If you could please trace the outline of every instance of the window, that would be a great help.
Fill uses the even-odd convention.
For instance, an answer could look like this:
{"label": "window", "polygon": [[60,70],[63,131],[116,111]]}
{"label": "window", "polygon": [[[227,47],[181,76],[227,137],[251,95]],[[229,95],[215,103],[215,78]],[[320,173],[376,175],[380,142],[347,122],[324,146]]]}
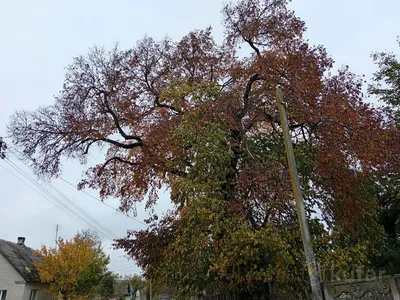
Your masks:
{"label": "window", "polygon": [[0,300],[5,300],[6,298],[7,291],[5,290],[0,290]]}
{"label": "window", "polygon": [[32,289],[30,294],[30,298],[28,299],[33,300],[37,300],[38,290],[39,289]]}

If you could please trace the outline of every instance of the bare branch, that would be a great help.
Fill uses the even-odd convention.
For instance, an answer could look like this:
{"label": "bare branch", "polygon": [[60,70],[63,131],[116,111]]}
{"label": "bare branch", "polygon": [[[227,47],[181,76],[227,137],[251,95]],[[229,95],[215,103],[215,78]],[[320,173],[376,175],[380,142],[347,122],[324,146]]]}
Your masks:
{"label": "bare branch", "polygon": [[221,85],[220,90],[221,91],[222,91],[229,85],[233,82],[234,78],[232,77],[230,78]]}
{"label": "bare branch", "polygon": [[82,144],[86,142],[91,140],[92,141],[88,143],[84,152],[84,154],[88,154],[89,150],[89,149],[93,143],[94,144],[96,142],[101,141],[101,139],[96,139],[92,140],[89,138],[84,140],[83,139]]}
{"label": "bare branch", "polygon": [[243,118],[245,115],[249,107],[249,98],[252,87],[252,84],[256,81],[263,78],[258,74],[257,73],[252,76],[249,79],[246,85],[243,97],[243,107],[239,113],[239,118]]}
{"label": "bare branch", "polygon": [[252,76],[251,76],[246,85],[246,86],[243,98],[244,104],[244,109],[247,109],[248,105],[248,102],[252,86],[252,84],[256,81],[260,79],[259,73],[258,75],[257,73]]}
{"label": "bare branch", "polygon": [[258,57],[262,56],[261,55],[261,54],[260,50],[256,47],[254,42],[249,39],[248,39],[239,31],[241,33],[243,40],[249,44],[251,48],[255,51]]}
{"label": "bare branch", "polygon": [[167,108],[177,113],[178,114],[182,114],[182,111],[180,109],[170,105],[161,103],[159,102],[160,100],[159,96],[156,96],[154,102],[154,107],[160,107]]}
{"label": "bare branch", "polygon": [[142,141],[128,144],[120,143],[122,142],[117,141],[107,138],[101,138],[100,141],[103,141],[109,143],[118,147],[120,147],[126,149],[132,149],[134,148],[143,146],[143,142]]}
{"label": "bare branch", "polygon": [[129,135],[125,133],[121,126],[117,115],[115,111],[111,109],[111,108],[107,99],[107,94],[105,93],[103,93],[104,97],[104,105],[106,109],[106,112],[110,114],[118,131],[122,137],[126,140],[136,140],[139,142],[143,141],[142,140],[141,137],[132,135]]}
{"label": "bare branch", "polygon": [[102,165],[97,174],[99,176],[101,175],[104,170],[104,169],[110,162],[114,161],[118,161],[122,163],[128,164],[132,166],[136,165],[136,164],[132,162],[121,158],[116,156],[109,158],[103,165]]}
{"label": "bare branch", "polygon": [[[227,20],[233,25],[244,41],[248,43],[252,49],[256,52],[257,56],[259,57],[261,56],[261,52],[260,51],[250,39],[246,38],[243,32],[240,28],[239,26],[240,18],[239,20],[235,22],[232,18],[231,15],[227,14]],[[240,15],[239,17],[241,17]]]}

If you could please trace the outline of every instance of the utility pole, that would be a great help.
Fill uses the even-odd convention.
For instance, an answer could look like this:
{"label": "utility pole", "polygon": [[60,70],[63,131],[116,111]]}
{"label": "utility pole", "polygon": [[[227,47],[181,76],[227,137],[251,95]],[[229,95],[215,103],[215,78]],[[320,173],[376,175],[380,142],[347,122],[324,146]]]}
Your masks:
{"label": "utility pole", "polygon": [[302,196],[296,163],[294,155],[293,148],[285,108],[283,102],[283,95],[279,85],[276,89],[276,97],[284,139],[285,147],[287,158],[293,192],[296,203],[297,211],[300,227],[302,240],[306,258],[307,270],[309,275],[312,293],[312,300],[324,300],[321,287],[321,283],[319,274],[312,245],[312,243],[306,216],[304,202]]}
{"label": "utility pole", "polygon": [[152,293],[152,283],[150,278],[150,300],[153,300]]}
{"label": "utility pole", "polygon": [[57,223],[56,228],[55,243],[57,249],[58,235],[59,226]]}

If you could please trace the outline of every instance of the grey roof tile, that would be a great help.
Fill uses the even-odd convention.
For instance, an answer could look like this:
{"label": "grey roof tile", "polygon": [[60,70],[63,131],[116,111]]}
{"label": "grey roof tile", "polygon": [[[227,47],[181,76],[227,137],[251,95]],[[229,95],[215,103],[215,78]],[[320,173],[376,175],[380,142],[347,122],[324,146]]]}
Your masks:
{"label": "grey roof tile", "polygon": [[39,276],[37,271],[34,265],[33,259],[34,259],[33,253],[33,249],[23,245],[0,239],[0,252],[16,270],[27,282],[40,282]]}

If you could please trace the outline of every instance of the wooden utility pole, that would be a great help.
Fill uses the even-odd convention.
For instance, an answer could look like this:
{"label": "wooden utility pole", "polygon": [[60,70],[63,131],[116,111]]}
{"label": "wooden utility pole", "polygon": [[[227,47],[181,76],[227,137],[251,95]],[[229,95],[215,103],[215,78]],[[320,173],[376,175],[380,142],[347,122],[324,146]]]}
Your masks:
{"label": "wooden utility pole", "polygon": [[59,226],[57,223],[56,228],[55,243],[57,249],[58,242],[57,244],[58,240],[58,234]]}
{"label": "wooden utility pole", "polygon": [[152,283],[150,278],[150,300],[153,300],[152,289]]}
{"label": "wooden utility pole", "polygon": [[296,203],[297,211],[300,227],[302,240],[306,258],[307,268],[310,280],[313,300],[323,300],[323,297],[320,278],[313,250],[311,238],[307,221],[304,203],[302,196],[296,163],[294,155],[293,148],[284,104],[283,103],[283,95],[279,85],[276,90],[276,98],[279,111],[282,130],[284,138],[285,147],[291,180],[293,192]]}

